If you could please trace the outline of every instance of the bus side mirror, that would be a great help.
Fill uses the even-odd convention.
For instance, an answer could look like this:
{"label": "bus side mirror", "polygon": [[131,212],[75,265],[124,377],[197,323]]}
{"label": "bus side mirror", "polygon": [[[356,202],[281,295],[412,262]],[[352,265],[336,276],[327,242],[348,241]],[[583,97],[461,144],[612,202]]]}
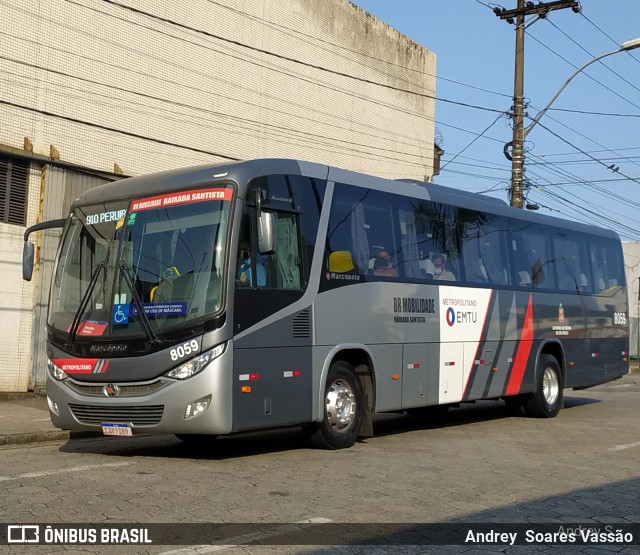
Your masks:
{"label": "bus side mirror", "polygon": [[272,253],[275,249],[275,214],[272,212],[268,212],[261,210],[257,218],[258,250],[260,254],[267,254]]}
{"label": "bus side mirror", "polygon": [[29,241],[25,241],[23,247],[22,274],[23,280],[27,281],[31,281],[32,277],[34,261],[34,244]]}
{"label": "bus side mirror", "polygon": [[31,233],[41,230],[57,228],[63,228],[67,221],[66,217],[61,219],[51,220],[33,225],[27,228],[24,233],[23,260],[22,264],[23,268],[23,280],[27,281],[31,281],[34,263],[34,244],[28,240]]}
{"label": "bus side mirror", "polygon": [[264,211],[262,207],[262,194],[260,189],[256,188],[254,192],[254,200],[256,208],[257,222],[258,248],[259,254],[271,254],[275,249],[275,214],[272,212]]}

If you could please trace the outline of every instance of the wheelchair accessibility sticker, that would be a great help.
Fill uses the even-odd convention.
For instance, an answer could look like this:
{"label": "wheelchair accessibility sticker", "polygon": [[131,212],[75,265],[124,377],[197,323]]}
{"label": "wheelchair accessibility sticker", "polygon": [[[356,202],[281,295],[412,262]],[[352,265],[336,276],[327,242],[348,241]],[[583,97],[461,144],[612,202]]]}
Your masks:
{"label": "wheelchair accessibility sticker", "polygon": [[129,304],[114,304],[113,308],[112,317],[112,323],[115,325],[121,325],[128,324],[129,320]]}

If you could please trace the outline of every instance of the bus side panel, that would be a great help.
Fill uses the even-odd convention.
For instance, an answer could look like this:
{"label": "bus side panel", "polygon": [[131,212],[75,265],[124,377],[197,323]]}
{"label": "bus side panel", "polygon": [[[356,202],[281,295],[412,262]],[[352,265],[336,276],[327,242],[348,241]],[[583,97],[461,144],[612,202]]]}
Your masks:
{"label": "bus side panel", "polygon": [[234,340],[234,359],[232,392],[233,404],[233,431],[265,428],[311,421],[312,393],[312,333],[310,308],[306,308],[280,317],[276,313],[236,336]]}
{"label": "bus side panel", "polygon": [[[430,402],[436,403],[440,362],[438,358],[439,327],[438,288],[434,285],[385,282],[364,282],[341,287],[320,293],[314,304],[314,329],[316,345],[329,351],[337,345],[352,344],[363,345],[371,353],[376,391],[376,411],[401,409],[407,401],[409,407],[423,406]],[[402,386],[405,378],[409,381],[410,385]]]}
{"label": "bus side panel", "polygon": [[311,421],[311,398],[310,393],[312,385],[311,356],[311,347],[287,347],[281,348],[236,349],[234,359],[233,384],[233,431],[273,427]]}
{"label": "bus side panel", "polygon": [[626,318],[619,315],[626,315],[627,305],[623,290],[613,291],[607,296],[593,296],[574,294],[534,294],[534,310],[536,329],[536,336],[542,340],[560,343],[564,356],[560,363],[564,365],[565,387],[571,388],[588,387],[618,378],[628,372],[628,332]]}
{"label": "bus side panel", "polygon": [[431,343],[413,343],[403,345],[402,381],[402,397],[401,404],[403,408],[410,408],[438,404],[438,397],[439,371],[438,366],[439,357],[437,344]]}

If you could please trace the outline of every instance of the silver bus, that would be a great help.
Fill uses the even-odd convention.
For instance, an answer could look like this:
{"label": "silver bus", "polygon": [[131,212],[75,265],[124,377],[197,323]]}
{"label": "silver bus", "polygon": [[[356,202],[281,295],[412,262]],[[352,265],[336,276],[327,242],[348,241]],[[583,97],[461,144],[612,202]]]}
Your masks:
{"label": "silver bus", "polygon": [[67,219],[38,224],[26,230],[23,275],[30,280],[34,250],[28,234],[55,225],[64,226],[53,274],[47,318],[48,400],[52,422],[61,429],[102,431],[105,435],[174,434],[185,441],[210,441],[217,435],[301,425],[315,443],[330,449],[351,447],[358,437],[373,435],[373,414],[400,410],[428,414],[479,399],[501,399],[531,417],[554,417],[563,405],[563,388],[586,388],[618,378],[628,372],[628,305],[620,238],[610,230],[511,208],[500,200],[422,182],[384,179],[304,161],[265,159],[184,169],[125,179],[90,190],[74,201]]}

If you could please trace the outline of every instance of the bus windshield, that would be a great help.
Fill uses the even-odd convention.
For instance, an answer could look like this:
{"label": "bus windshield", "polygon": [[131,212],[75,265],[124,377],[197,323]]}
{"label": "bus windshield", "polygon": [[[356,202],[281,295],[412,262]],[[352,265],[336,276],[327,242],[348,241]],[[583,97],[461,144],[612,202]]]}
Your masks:
{"label": "bus windshield", "polygon": [[51,290],[48,323],[56,331],[68,334],[68,341],[85,338],[108,337],[146,337],[153,343],[165,331],[222,311],[223,273],[226,256],[226,244],[233,189],[229,188],[195,189],[133,200],[79,207],[74,210],[61,245]]}

